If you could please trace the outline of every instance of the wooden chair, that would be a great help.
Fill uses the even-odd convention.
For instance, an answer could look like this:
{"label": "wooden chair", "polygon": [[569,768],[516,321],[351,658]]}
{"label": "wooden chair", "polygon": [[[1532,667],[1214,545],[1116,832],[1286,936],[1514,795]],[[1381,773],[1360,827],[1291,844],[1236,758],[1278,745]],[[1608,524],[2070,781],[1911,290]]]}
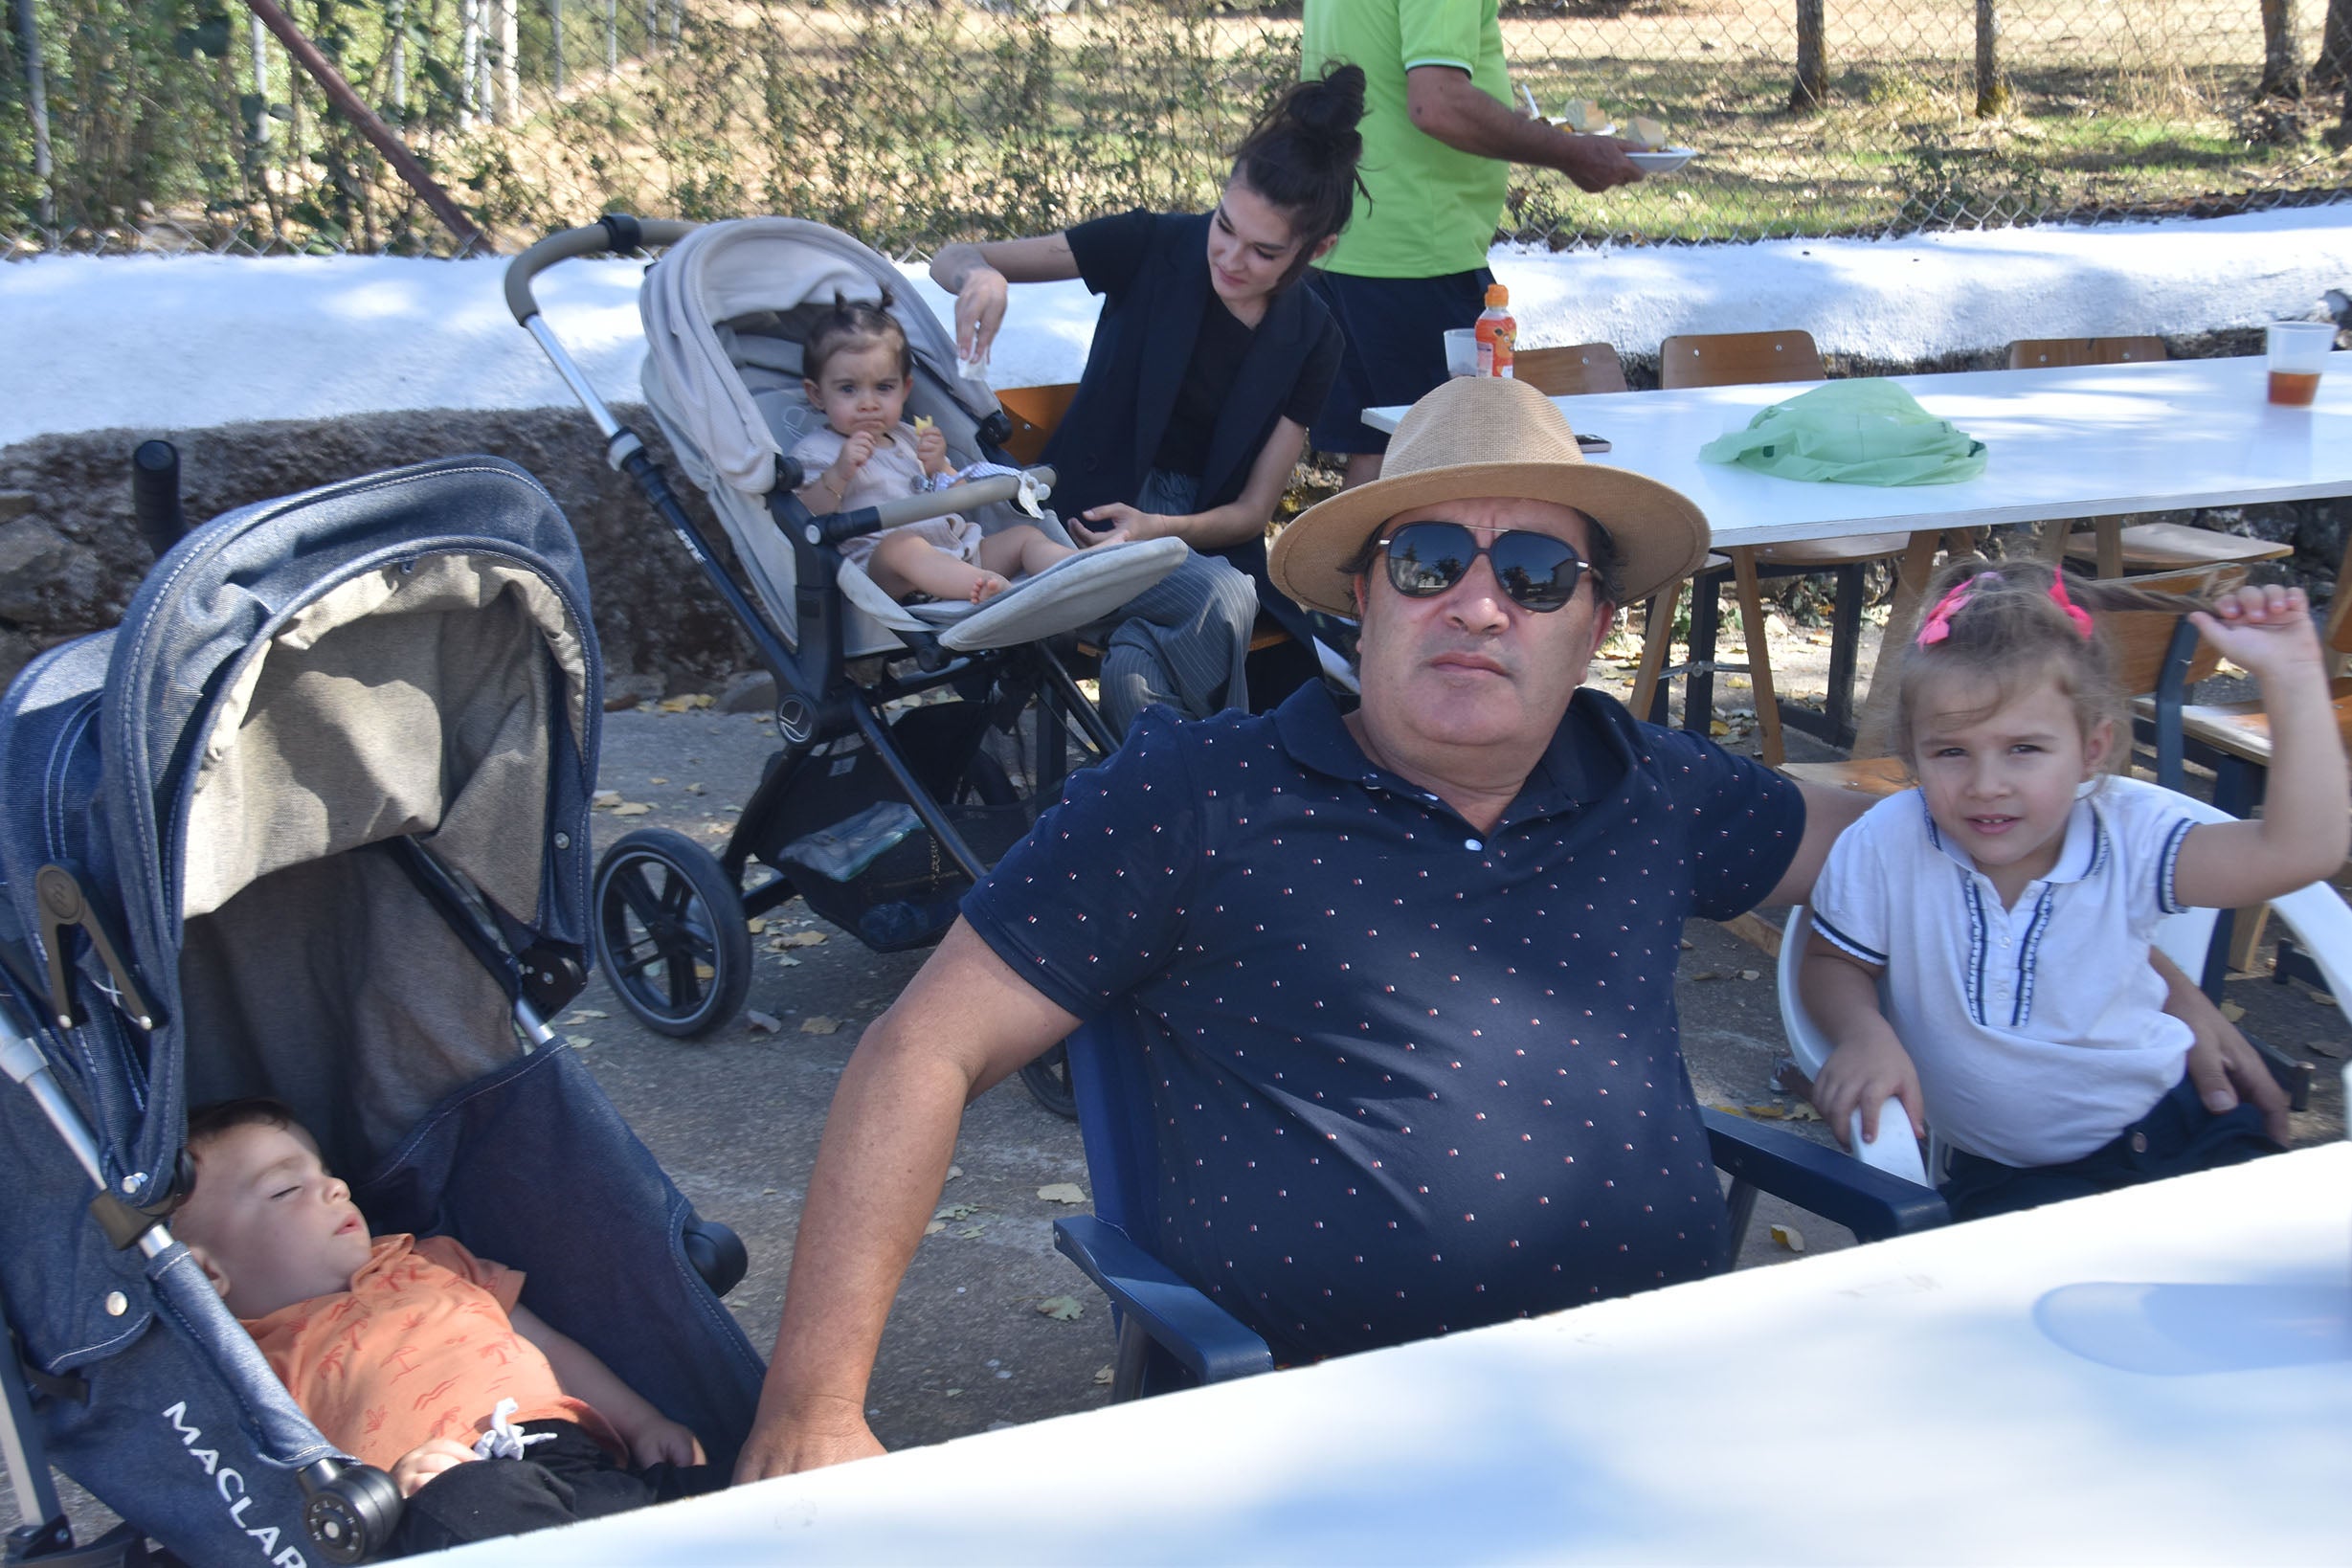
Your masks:
{"label": "wooden chair", "polygon": [[[2273,559],[2292,553],[2290,546],[2247,539],[2191,526],[2165,523],[2124,526],[2119,517],[2098,517],[2086,528],[2077,528],[2074,520],[2057,520],[2046,526],[2042,544],[2046,558],[2073,560],[2091,568],[2099,578]],[[2169,357],[2163,339],[2154,336],[2017,340],[2008,345],[2008,369],[2056,368],[2163,361]]]}
{"label": "wooden chair", "polygon": [[[2185,625],[2183,614],[2161,611],[2103,611],[2096,616],[2112,659],[2119,688],[2130,698],[2150,700],[2162,689],[2178,690],[2210,677],[2218,665],[2218,653],[2188,630],[2194,649],[2177,648],[2176,640]],[[1908,758],[1881,756],[1823,763],[1784,764],[1779,771],[1800,781],[1883,796],[1907,788],[1912,781]],[[2204,599],[2228,590],[2244,581],[2243,566],[2226,565],[2133,579],[2131,587]],[[2158,779],[2171,788],[2180,788],[2179,750],[2156,736]],[[2166,668],[2176,651],[2184,655],[2177,670]]]}
{"label": "wooden chair", "polygon": [[1617,350],[1608,343],[1593,343],[1568,347],[1519,350],[1514,356],[1514,376],[1549,396],[1567,396],[1628,391],[1628,387]]}
{"label": "wooden chair", "polygon": [[[1849,743],[1854,659],[1859,638],[1864,565],[1901,553],[1910,536],[1898,533],[1736,548],[1726,551],[1746,638],[1763,760],[1776,767],[1785,760],[1780,727],[1784,722],[1821,733],[1834,744]],[[1759,590],[1761,575],[1824,575],[1837,576],[1827,711],[1820,717],[1779,703],[1772,682]],[[1828,375],[1809,332],[1783,331],[1670,336],[1661,344],[1661,389],[1826,380]],[[1634,689],[1635,713],[1651,715],[1659,684],[1672,673],[1664,668],[1668,639],[1680,585],[1652,600],[1643,661]],[[1726,666],[1713,661],[1714,607],[1693,599],[1690,672],[1703,677]],[[1695,707],[1692,697],[1710,688],[1704,680],[1686,684],[1686,714]]]}
{"label": "wooden chair", "polygon": [[999,403],[1012,422],[1013,430],[1002,444],[1017,462],[1025,465],[1035,463],[1073,400],[1078,388],[1076,382],[1045,386],[1001,390],[997,394]]}

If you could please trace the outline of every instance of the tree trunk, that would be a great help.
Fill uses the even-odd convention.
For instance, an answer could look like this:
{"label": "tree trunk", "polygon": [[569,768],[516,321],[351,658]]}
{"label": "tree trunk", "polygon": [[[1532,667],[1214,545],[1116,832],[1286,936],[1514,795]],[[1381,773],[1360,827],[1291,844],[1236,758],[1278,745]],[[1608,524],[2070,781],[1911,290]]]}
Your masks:
{"label": "tree trunk", "polygon": [[2307,82],[2314,88],[2336,88],[2352,83],[2352,0],[2330,0],[2326,12],[2319,55]]}
{"label": "tree trunk", "polygon": [[2006,111],[2010,101],[2010,89],[2000,67],[1998,0],[1976,0],[1976,77],[1977,96],[1975,113],[1980,118],[1993,118]]}
{"label": "tree trunk", "polygon": [[1790,110],[1808,113],[1825,105],[1826,97],[1825,0],[1796,0],[1797,58],[1796,75],[1789,98]]}
{"label": "tree trunk", "polygon": [[2303,96],[2303,79],[2296,37],[2295,0],[2260,0],[2260,12],[2265,37],[2264,66],[2258,91],[2261,96],[2299,99]]}

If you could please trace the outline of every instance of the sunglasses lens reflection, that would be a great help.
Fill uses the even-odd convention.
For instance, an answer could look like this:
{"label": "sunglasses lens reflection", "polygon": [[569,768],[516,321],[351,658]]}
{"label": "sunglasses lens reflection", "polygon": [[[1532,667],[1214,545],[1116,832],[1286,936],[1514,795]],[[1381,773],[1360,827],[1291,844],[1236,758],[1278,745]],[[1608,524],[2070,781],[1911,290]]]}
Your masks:
{"label": "sunglasses lens reflection", "polygon": [[1516,530],[1503,532],[1483,551],[1468,528],[1453,523],[1422,522],[1400,526],[1385,544],[1388,573],[1393,586],[1406,596],[1428,597],[1443,594],[1461,581],[1477,555],[1485,552],[1505,594],[1524,608],[1540,613],[1556,612],[1571,599],[1584,565],[1571,545],[1548,535]]}

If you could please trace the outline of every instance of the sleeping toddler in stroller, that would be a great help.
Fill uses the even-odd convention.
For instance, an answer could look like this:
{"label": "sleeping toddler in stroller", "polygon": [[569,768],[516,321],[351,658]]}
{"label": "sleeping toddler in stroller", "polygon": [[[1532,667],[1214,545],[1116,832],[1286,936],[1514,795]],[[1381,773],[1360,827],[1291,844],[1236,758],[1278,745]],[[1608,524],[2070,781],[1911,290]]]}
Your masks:
{"label": "sleeping toddler in stroller", "polygon": [[281,1102],[250,1097],[191,1111],[187,1141],[197,1179],[177,1218],[180,1237],[310,1420],[341,1449],[389,1471],[407,1503],[388,1549],[396,1556],[533,1530],[718,1489],[725,1478],[708,1467],[697,1437],[635,1392],[592,1353],[519,1304],[523,1274],[474,1255],[451,1237],[371,1236],[347,1184],[326,1173],[317,1143]]}
{"label": "sleeping toddler in stroller", "polygon": [[[890,314],[887,291],[878,304],[848,302],[839,295],[808,334],[803,346],[804,395],[827,422],[799,440],[792,454],[815,478],[796,494],[811,511],[821,516],[952,485],[955,477],[944,435],[925,419],[916,428],[901,421],[915,367],[907,333]],[[843,559],[860,565],[894,600],[980,601],[1009,588],[1011,576],[1032,574],[1076,552],[1030,525],[1016,525],[987,536],[977,524],[953,513],[843,541]]]}

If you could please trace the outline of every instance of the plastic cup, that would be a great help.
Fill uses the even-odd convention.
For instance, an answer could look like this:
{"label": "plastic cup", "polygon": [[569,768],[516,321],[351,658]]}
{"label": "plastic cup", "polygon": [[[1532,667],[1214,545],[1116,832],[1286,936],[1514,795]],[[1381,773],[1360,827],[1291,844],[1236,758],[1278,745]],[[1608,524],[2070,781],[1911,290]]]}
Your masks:
{"label": "plastic cup", "polygon": [[1475,327],[1445,330],[1445,342],[1447,370],[1451,377],[1474,376],[1479,373]]}
{"label": "plastic cup", "polygon": [[2336,337],[2336,328],[2332,323],[2276,322],[2268,325],[2268,400],[2271,404],[2297,407],[2314,403],[2319,380]]}

